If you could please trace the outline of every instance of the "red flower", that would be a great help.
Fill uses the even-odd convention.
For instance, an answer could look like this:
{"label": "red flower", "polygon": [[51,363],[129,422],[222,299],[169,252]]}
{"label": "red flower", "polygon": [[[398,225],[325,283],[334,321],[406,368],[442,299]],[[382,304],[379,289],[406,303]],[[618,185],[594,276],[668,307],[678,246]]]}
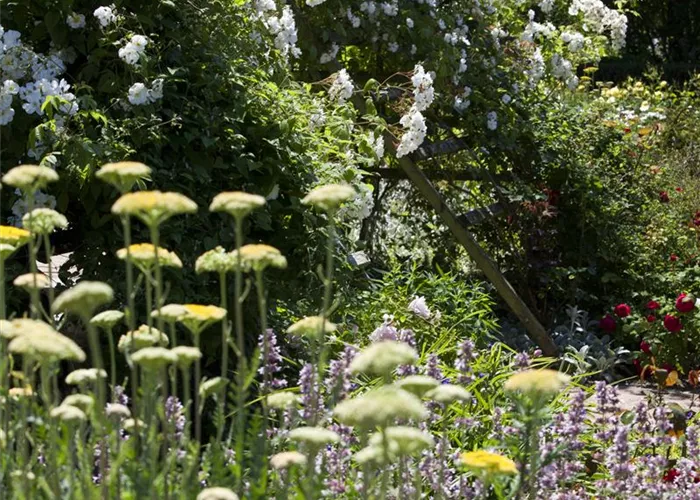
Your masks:
{"label": "red flower", "polygon": [[653,300],[652,300],[647,303],[646,307],[651,310],[655,310],[660,308],[660,304],[657,302]]}
{"label": "red flower", "polygon": [[682,192],[683,190],[684,189],[680,187],[676,187],[675,190],[678,192]]}
{"label": "red flower", "polygon": [[675,468],[670,468],[664,475],[662,479],[665,482],[674,482],[676,478],[680,476],[681,475],[679,471]]}
{"label": "red flower", "polygon": [[668,193],[665,191],[661,191],[659,194],[659,198],[662,203],[668,203],[670,200]]}
{"label": "red flower", "polygon": [[620,304],[616,306],[615,305],[614,312],[618,317],[623,318],[628,317],[631,313],[631,308],[629,305],[625,304]]}
{"label": "red flower", "polygon": [[599,325],[602,330],[609,333],[616,331],[616,322],[614,318],[609,314],[608,314],[599,321]]}
{"label": "red flower", "polygon": [[655,315],[651,314],[645,317],[649,323],[655,322],[657,318],[656,317]]}
{"label": "red flower", "polygon": [[640,344],[640,350],[645,353],[648,354],[652,354],[651,348],[649,343],[644,340],[642,340]]}
{"label": "red flower", "polygon": [[642,371],[641,361],[638,359],[634,359],[633,361],[633,365],[638,375],[640,375]]}
{"label": "red flower", "polygon": [[676,333],[682,329],[682,324],[680,319],[672,315],[667,314],[663,321],[664,327],[670,332]]}
{"label": "red flower", "polygon": [[695,302],[693,298],[682,292],[678,297],[676,301],[675,306],[678,311],[682,313],[687,313],[692,311],[695,307]]}
{"label": "red flower", "polygon": [[670,256],[670,260],[673,262],[677,261],[678,260],[678,256],[675,254],[671,254]]}

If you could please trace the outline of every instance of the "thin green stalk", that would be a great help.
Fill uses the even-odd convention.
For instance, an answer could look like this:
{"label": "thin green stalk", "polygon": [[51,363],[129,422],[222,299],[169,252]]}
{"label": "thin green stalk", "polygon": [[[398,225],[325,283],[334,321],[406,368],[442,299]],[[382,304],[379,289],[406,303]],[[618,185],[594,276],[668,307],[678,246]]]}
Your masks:
{"label": "thin green stalk", "polygon": [[[178,376],[176,367],[172,367],[171,370],[172,370],[171,374],[172,392],[175,397],[179,397],[178,386]],[[172,348],[177,347],[177,343],[176,326],[174,321],[169,321],[170,340]]]}
{"label": "thin green stalk", "polygon": [[[30,314],[33,319],[38,319],[40,312],[39,298],[36,274],[37,273],[36,256],[37,256],[34,235],[32,232],[28,240],[29,262],[30,271],[33,276],[33,286],[30,292],[31,302]],[[29,215],[29,227],[32,227],[34,203],[34,193],[31,192],[26,195],[27,212]]]}
{"label": "thin green stalk", "polygon": [[389,473],[390,460],[389,453],[389,444],[388,435],[386,431],[386,428],[382,427],[381,430],[382,439],[382,443],[384,458],[384,466],[382,472],[380,487],[380,494],[378,498],[385,499],[387,496]]}
{"label": "thin green stalk", "polygon": [[[7,398],[9,385],[5,374],[10,372],[7,368],[9,364],[9,358],[7,354],[7,341],[3,336],[0,340],[0,397]],[[5,286],[5,259],[0,255],[0,320],[6,319]],[[6,430],[6,416],[5,405],[0,405],[0,429]],[[4,497],[4,493],[0,493],[0,499]],[[2,477],[5,477],[3,466]],[[3,489],[1,482],[0,484],[0,490]]]}
{"label": "thin green stalk", "polygon": [[247,362],[245,354],[243,323],[243,306],[241,299],[243,288],[242,263],[240,251],[243,240],[243,217],[235,217],[235,242],[237,257],[234,278],[234,316],[236,332],[237,376],[236,412],[235,455],[237,473],[236,478],[236,487],[239,497],[244,497],[243,477],[244,444],[245,438],[245,381],[247,370]]}
{"label": "thin green stalk", "polygon": [[150,333],[152,327],[153,322],[151,314],[152,309],[153,295],[153,288],[152,275],[149,268],[149,270],[144,272],[145,282],[145,286],[147,317],[147,325]]}
{"label": "thin green stalk", "polygon": [[[126,250],[126,259],[125,263],[126,269],[127,314],[127,323],[129,331],[129,346],[133,346],[133,332],[136,327],[136,317],[134,281],[133,276],[133,264],[131,260],[130,248],[131,244],[131,229],[130,218],[127,214],[121,217],[123,229],[124,239]],[[134,415],[138,415],[137,408],[138,395],[137,378],[137,371],[135,366],[131,360],[131,348],[127,348],[125,352],[126,361],[130,368],[131,374],[132,411]]]}
{"label": "thin green stalk", "polygon": [[106,331],[109,343],[110,359],[110,376],[112,396],[114,393],[114,389],[116,386],[116,354],[115,345],[112,328],[110,326]]}
{"label": "thin green stalk", "polygon": [[[60,497],[60,488],[58,470],[56,469],[57,461],[57,454],[56,452],[59,448],[56,437],[56,427],[53,425],[49,425],[49,446],[46,447],[47,461],[47,473],[49,486],[56,498]],[[40,371],[42,390],[42,398],[46,413],[48,414],[52,407],[52,389],[50,377],[50,368],[46,362],[41,364]]]}
{"label": "thin green stalk", "polygon": [[0,255],[0,319],[6,319],[6,310],[5,287],[5,258]]}
{"label": "thin green stalk", "polygon": [[[50,284],[48,289],[49,301],[48,307],[48,311],[51,311],[55,296],[55,291],[53,285],[53,268],[51,260],[52,258],[52,250],[48,233],[43,235],[44,244],[45,256],[48,268],[48,275]],[[53,314],[49,315],[50,324],[55,326],[55,320]]]}
{"label": "thin green stalk", "polygon": [[[221,373],[221,378],[228,379],[228,370],[229,333],[228,316],[221,320],[222,336],[222,350]],[[217,430],[216,443],[217,447],[220,445],[224,430],[225,422],[226,399],[228,384],[223,384],[219,398],[219,420],[217,423]],[[219,276],[220,286],[220,306],[228,311],[227,302],[227,293],[226,272],[221,272]]]}
{"label": "thin green stalk", "polygon": [[[196,439],[198,450],[201,445],[201,420],[199,388],[201,383],[201,360],[198,358],[195,362],[195,391],[194,398],[195,434],[195,441]],[[193,336],[194,338],[194,344],[196,348],[200,349],[200,335],[199,332]]]}
{"label": "thin green stalk", "polygon": [[[98,376],[97,381],[98,402],[95,411],[97,415],[96,419],[98,423],[96,427],[98,446],[103,447],[101,451],[100,456],[99,470],[102,481],[103,494],[104,498],[109,498],[109,493],[106,479],[107,475],[107,458],[106,447],[104,447],[104,412],[106,401],[106,392],[105,381],[103,377]],[[100,347],[97,328],[90,322],[90,315],[84,315],[82,319],[87,329],[92,361],[94,366],[100,371],[104,371],[104,363]]]}
{"label": "thin green stalk", "polygon": [[[156,307],[158,311],[157,324],[157,329],[161,332],[163,329],[163,319],[160,313],[162,305],[162,287],[163,283],[162,272],[162,268],[160,264],[159,251],[159,241],[160,237],[157,223],[150,226],[150,231],[151,241],[155,248],[155,278],[156,282],[155,291],[155,295]],[[150,317],[152,310],[149,309],[148,313]]]}
{"label": "thin green stalk", "polygon": [[[164,496],[165,500],[170,498],[168,481],[169,471],[169,464],[168,453],[170,429],[171,427],[166,415],[163,411],[163,453],[165,470],[164,471]],[[161,371],[162,386],[161,384],[162,391],[163,405],[166,404],[168,397],[168,383],[167,368],[163,368]]]}
{"label": "thin green stalk", "polygon": [[255,275],[258,305],[260,318],[261,329],[261,333],[263,341],[262,365],[263,369],[263,388],[261,392],[261,402],[263,413],[261,436],[263,436],[262,443],[263,449],[261,455],[263,459],[262,467],[265,471],[260,474],[266,474],[267,447],[268,443],[267,435],[269,412],[266,396],[270,386],[270,375],[267,361],[269,357],[269,337],[267,333],[267,309],[262,270],[256,270]]}

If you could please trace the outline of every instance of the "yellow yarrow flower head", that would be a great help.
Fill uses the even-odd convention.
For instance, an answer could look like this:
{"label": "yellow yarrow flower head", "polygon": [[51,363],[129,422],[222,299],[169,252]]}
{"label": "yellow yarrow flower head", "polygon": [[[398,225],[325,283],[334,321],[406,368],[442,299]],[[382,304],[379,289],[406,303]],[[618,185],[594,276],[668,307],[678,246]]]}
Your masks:
{"label": "yellow yarrow flower head", "polygon": [[17,249],[17,248],[11,245],[3,243],[0,243],[0,261],[3,261],[10,257]]}
{"label": "yellow yarrow flower head", "polygon": [[83,350],[71,339],[55,331],[43,330],[44,331],[27,332],[19,335],[9,342],[8,348],[10,352],[23,355],[34,359],[40,363],[48,363],[60,360],[69,360],[81,362],[85,360],[86,356]]}
{"label": "yellow yarrow flower head", "polygon": [[427,393],[439,385],[439,381],[432,377],[424,375],[410,375],[395,382],[395,385],[419,397],[423,397]]}
{"label": "yellow yarrow flower head", "polygon": [[114,297],[113,289],[107,283],[92,281],[82,281],[73,287],[65,291],[57,297],[52,306],[52,312],[59,312],[72,313],[77,315],[89,317],[97,308],[106,304],[112,301]]}
{"label": "yellow yarrow flower head", "polygon": [[429,415],[421,400],[414,395],[393,385],[389,385],[372,390],[360,396],[342,401],[334,408],[333,412],[336,419],[343,424],[354,426],[356,425],[368,428],[379,426],[386,426],[399,418],[403,419],[424,420]]}
{"label": "yellow yarrow flower head", "polygon": [[182,268],[182,262],[178,256],[173,252],[159,246],[156,253],[156,246],[150,243],[131,244],[128,248],[122,248],[117,251],[117,257],[121,260],[125,260],[130,259],[133,264],[139,268],[142,272],[147,273],[156,266],[156,254],[160,265],[165,267]]}
{"label": "yellow yarrow flower head", "polygon": [[541,369],[539,370],[528,370],[516,373],[509,378],[504,385],[505,392],[526,394],[532,397],[549,397],[554,395],[561,391],[570,381],[570,376],[557,371],[549,369]]}
{"label": "yellow yarrow flower head", "polygon": [[65,229],[68,225],[68,221],[66,217],[53,209],[47,208],[37,208],[23,216],[22,221],[23,227],[27,230],[33,233],[42,235],[51,233],[57,229]]}
{"label": "yellow yarrow flower head", "polygon": [[97,178],[110,184],[123,193],[131,190],[135,183],[140,180],[145,180],[149,178],[151,173],[151,168],[140,162],[124,161],[123,162],[109,163],[102,166],[95,174]]}
{"label": "yellow yarrow flower head", "polygon": [[203,400],[209,397],[210,395],[218,393],[222,387],[228,383],[228,379],[220,377],[214,377],[201,383],[199,388],[199,392],[200,396]]}
{"label": "yellow yarrow flower head", "polygon": [[111,330],[113,327],[124,319],[125,315],[122,311],[116,310],[108,310],[100,313],[94,316],[90,321],[90,323],[99,328],[106,330]]}
{"label": "yellow yarrow flower head", "polygon": [[165,321],[169,323],[173,323],[181,320],[187,313],[187,311],[183,305],[179,304],[169,304],[162,306],[159,310],[155,310],[151,312],[151,317],[156,318],[161,317]]}
{"label": "yellow yarrow flower head", "polygon": [[286,452],[281,452],[274,455],[270,458],[270,465],[275,469],[280,470],[287,469],[293,466],[305,466],[307,463],[307,457],[298,451],[288,451]]}
{"label": "yellow yarrow flower head", "polygon": [[23,274],[17,277],[13,280],[13,285],[20,288],[30,291],[36,289],[42,289],[49,288],[51,284],[47,276],[41,273],[26,273],[28,274]]}
{"label": "yellow yarrow flower head", "polygon": [[287,333],[294,335],[302,336],[312,338],[319,338],[322,334],[335,332],[338,326],[320,316],[309,316],[311,317],[306,317],[296,322],[287,329]]}
{"label": "yellow yarrow flower head", "polygon": [[58,419],[64,421],[64,422],[75,423],[86,420],[86,416],[84,411],[74,406],[63,404],[53,409],[50,412],[50,417]]}
{"label": "yellow yarrow flower head", "polygon": [[65,379],[66,384],[71,385],[76,385],[80,386],[85,384],[97,382],[99,378],[106,378],[107,374],[104,369],[90,368],[76,369],[68,374]]}
{"label": "yellow yarrow flower head", "polygon": [[318,187],[314,189],[300,201],[304,204],[313,206],[327,212],[333,212],[342,204],[355,198],[356,194],[355,190],[351,186],[344,184],[331,184]]}
{"label": "yellow yarrow flower head", "polygon": [[401,365],[413,365],[419,357],[415,349],[405,342],[387,340],[373,343],[355,356],[349,367],[350,371],[356,374],[361,373],[371,375],[388,375],[396,368]]}
{"label": "yellow yarrow flower head", "polygon": [[6,339],[10,340],[20,335],[28,333],[39,333],[48,332],[48,334],[54,333],[55,331],[50,325],[42,321],[25,318],[21,318],[10,321],[4,320],[0,320],[0,336]]}
{"label": "yellow yarrow flower head", "polygon": [[159,345],[168,345],[169,340],[167,335],[153,327],[150,328],[146,325],[142,325],[136,330],[130,331],[120,337],[117,345],[119,352],[133,352],[148,347]]}
{"label": "yellow yarrow flower head", "polygon": [[510,459],[502,455],[482,450],[464,453],[460,457],[463,464],[470,469],[476,472],[489,476],[500,474],[518,474],[517,465]]}
{"label": "yellow yarrow flower head", "polygon": [[[415,455],[426,449],[434,447],[435,443],[433,437],[428,433],[414,427],[406,426],[393,426],[385,428],[386,437],[388,444],[388,451],[391,458],[394,459],[405,456]],[[375,446],[380,448],[384,447],[384,436],[380,431],[370,436],[369,442],[370,446]]]}
{"label": "yellow yarrow flower head", "polygon": [[180,320],[185,327],[194,335],[198,335],[211,324],[223,320],[227,314],[227,310],[217,306],[196,304],[185,304],[184,306],[186,313]]}
{"label": "yellow yarrow flower head", "polygon": [[65,397],[60,405],[73,406],[80,409],[86,413],[90,413],[94,405],[94,398],[88,395],[82,394],[72,394]]}
{"label": "yellow yarrow flower head", "polygon": [[112,213],[119,215],[127,215],[137,217],[148,226],[151,227],[159,225],[174,215],[196,212],[197,206],[195,202],[182,194],[171,192],[149,191],[139,191],[141,192],[127,193],[121,196],[112,206]]}
{"label": "yellow yarrow flower head", "polygon": [[0,225],[0,244],[10,245],[16,249],[27,243],[31,236],[30,231],[12,226]]}
{"label": "yellow yarrow flower head", "polygon": [[180,369],[185,369],[192,365],[191,364],[197,360],[202,358],[202,353],[199,349],[195,347],[185,346],[176,346],[171,351],[176,355],[176,363]]}
{"label": "yellow yarrow flower head", "polygon": [[177,355],[168,349],[161,347],[146,347],[133,354],[132,359],[136,364],[147,370],[159,370],[171,364],[176,363],[178,359]]}
{"label": "yellow yarrow flower head", "polygon": [[30,386],[23,387],[14,387],[9,389],[8,394],[11,398],[15,399],[19,399],[21,397],[32,397],[34,394],[34,392]]}
{"label": "yellow yarrow flower head", "polygon": [[[235,251],[230,253],[225,251],[223,247],[217,245],[217,247],[202,254],[198,258],[195,264],[195,270],[197,274],[208,272],[215,272],[220,274],[225,273],[234,272],[238,266],[238,259]],[[241,268],[245,267],[241,261]]]}
{"label": "yellow yarrow flower head", "polygon": [[234,492],[229,489],[221,487],[213,487],[202,490],[197,496],[196,500],[239,500],[239,498]]}
{"label": "yellow yarrow flower head", "polygon": [[265,205],[266,201],[264,197],[257,195],[239,191],[232,192],[223,192],[216,195],[210,205],[209,210],[213,212],[225,212],[236,218],[241,218],[246,216],[252,211]]}
{"label": "yellow yarrow flower head", "polygon": [[[245,263],[246,267],[250,267],[254,271],[262,271],[268,267],[273,267],[283,269],[287,267],[287,262],[285,257],[281,254],[279,250],[271,246],[263,244],[250,244],[243,246],[240,250],[240,254],[241,260]],[[234,259],[237,259],[236,251],[232,252]]]}
{"label": "yellow yarrow flower head", "polygon": [[50,183],[57,181],[59,178],[58,174],[50,168],[36,165],[20,165],[9,170],[2,178],[2,182],[8,185],[19,189],[26,193],[32,193],[47,186]]}

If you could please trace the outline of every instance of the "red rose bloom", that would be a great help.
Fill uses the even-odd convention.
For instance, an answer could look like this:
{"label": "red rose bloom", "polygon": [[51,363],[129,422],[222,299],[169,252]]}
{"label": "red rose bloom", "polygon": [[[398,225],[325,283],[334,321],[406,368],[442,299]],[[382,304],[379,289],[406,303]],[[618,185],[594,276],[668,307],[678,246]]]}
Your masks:
{"label": "red rose bloom", "polygon": [[672,315],[667,314],[663,321],[664,327],[670,332],[674,333],[680,331],[682,328],[682,324],[680,319]]}
{"label": "red rose bloom", "polygon": [[625,304],[620,304],[616,306],[615,305],[614,312],[618,317],[623,318],[628,317],[631,313],[631,308],[629,305]]}
{"label": "red rose bloom", "polygon": [[670,200],[668,193],[665,191],[661,191],[659,194],[659,198],[662,203],[668,203]]}
{"label": "red rose bloom", "polygon": [[651,310],[655,310],[660,308],[660,304],[657,302],[653,300],[652,300],[647,303],[646,307]]}
{"label": "red rose bloom", "polygon": [[679,471],[674,468],[670,468],[664,475],[662,479],[665,482],[674,482],[676,478],[680,476],[681,475]]}
{"label": "red rose bloom", "polygon": [[676,301],[675,306],[678,311],[682,313],[687,313],[692,311],[695,307],[695,302],[693,298],[682,292],[678,297]]}
{"label": "red rose bloom", "polygon": [[613,317],[608,313],[606,316],[599,321],[599,325],[602,330],[609,333],[616,331],[616,323]]}
{"label": "red rose bloom", "polygon": [[683,190],[684,189],[680,187],[676,187],[675,190],[678,192],[682,192]]}
{"label": "red rose bloom", "polygon": [[673,262],[677,261],[678,260],[678,256],[675,254],[671,254],[670,256],[670,260]]}
{"label": "red rose bloom", "polygon": [[643,352],[647,354],[652,354],[650,344],[644,340],[642,340],[640,344],[640,350]]}
{"label": "red rose bloom", "polygon": [[657,318],[656,317],[655,315],[651,314],[652,315],[648,315],[646,318],[649,323],[655,322]]}
{"label": "red rose bloom", "polygon": [[638,359],[634,359],[633,361],[633,365],[635,369],[637,374],[640,375],[642,371],[641,361]]}

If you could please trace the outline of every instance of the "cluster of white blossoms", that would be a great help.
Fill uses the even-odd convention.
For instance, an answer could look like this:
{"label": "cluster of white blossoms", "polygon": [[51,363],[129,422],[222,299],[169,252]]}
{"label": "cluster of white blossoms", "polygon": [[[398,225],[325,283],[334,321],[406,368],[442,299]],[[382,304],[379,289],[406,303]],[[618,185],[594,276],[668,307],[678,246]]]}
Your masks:
{"label": "cluster of white blossoms", "polygon": [[454,99],[454,107],[457,111],[462,112],[466,110],[470,106],[471,102],[469,98],[472,92],[471,87],[465,85],[463,93],[456,95]]}
{"label": "cluster of white blossoms", "polygon": [[329,51],[322,54],[319,61],[322,65],[330,62],[336,59],[337,54],[339,50],[339,46],[334,42],[329,50]]}
{"label": "cluster of white blossoms", "polygon": [[560,39],[565,43],[566,43],[570,52],[575,53],[582,49],[587,39],[581,33],[575,32],[566,31],[560,34]]}
{"label": "cluster of white blossoms", "polygon": [[397,157],[402,157],[415,151],[423,142],[427,133],[427,126],[424,117],[421,112],[426,110],[432,103],[434,99],[433,77],[431,73],[427,73],[421,65],[417,64],[414,68],[411,80],[414,88],[413,92],[414,102],[408,112],[401,118],[400,123],[403,128],[407,129],[402,136],[400,143],[397,149]]}
{"label": "cluster of white blossoms", "polygon": [[311,7],[319,6],[319,5],[323,4],[326,0],[306,0],[306,4]]}
{"label": "cluster of white blossoms", "polygon": [[106,27],[110,24],[117,22],[117,17],[115,13],[115,5],[110,6],[102,6],[96,9],[93,14],[98,21],[101,27]]}
{"label": "cluster of white blossoms", "polygon": [[47,55],[35,52],[21,42],[21,33],[14,30],[5,31],[0,25],[0,125],[7,125],[13,121],[15,111],[12,107],[15,94],[19,96],[23,102],[22,107],[26,113],[43,116],[44,112],[41,108],[48,96],[60,97],[63,101],[58,111],[67,115],[73,115],[79,110],[75,95],[70,92],[70,85],[63,79],[57,78],[66,71],[66,63],[63,58],[70,59],[73,55],[68,51],[54,52]]}
{"label": "cluster of white blossoms", "polygon": [[498,126],[498,117],[496,112],[494,111],[490,111],[487,115],[487,128],[492,131],[496,130]]}
{"label": "cluster of white blossoms", "polygon": [[342,104],[352,97],[354,87],[349,75],[345,69],[342,69],[336,73],[332,84],[328,93],[330,99],[335,100]]}
{"label": "cluster of white blossoms", "polygon": [[[16,189],[15,192],[17,199],[11,208],[12,215],[8,217],[8,223],[17,227],[22,227],[22,220],[24,216],[28,211],[28,206],[21,190]],[[34,208],[46,208],[55,209],[57,202],[56,198],[41,191],[36,191],[34,194]]]}
{"label": "cluster of white blossoms", "polygon": [[282,10],[282,15],[278,17],[277,15],[272,15],[266,18],[265,23],[273,36],[275,34],[274,46],[286,57],[289,53],[294,57],[299,57],[302,51],[296,46],[297,40],[297,31],[294,17],[291,8],[286,4]]}
{"label": "cluster of white blossoms", "polygon": [[572,63],[561,55],[554,53],[550,61],[551,65],[551,72],[554,77],[564,82],[570,90],[574,90],[578,86],[579,80],[575,73]]}
{"label": "cluster of white blossoms", "polygon": [[139,60],[144,53],[149,40],[144,35],[133,35],[128,43],[123,47],[119,49],[118,54],[121,59],[128,64],[134,66],[138,64]]}
{"label": "cluster of white blossoms", "polygon": [[540,40],[551,38],[557,33],[557,29],[551,22],[541,23],[535,21],[535,12],[529,9],[528,14],[529,21],[520,36],[521,40],[533,43]]}
{"label": "cluster of white blossoms", "polygon": [[153,80],[152,84],[150,89],[144,83],[138,82],[134,84],[129,88],[128,97],[129,102],[133,105],[143,105],[155,102],[163,98],[163,78]]}
{"label": "cluster of white blossoms", "polygon": [[584,28],[599,34],[608,31],[613,49],[619,50],[625,46],[625,40],[627,29],[627,17],[623,14],[613,9],[608,8],[601,0],[573,0],[569,7],[568,11],[570,15],[574,16],[581,13],[585,23]]}

